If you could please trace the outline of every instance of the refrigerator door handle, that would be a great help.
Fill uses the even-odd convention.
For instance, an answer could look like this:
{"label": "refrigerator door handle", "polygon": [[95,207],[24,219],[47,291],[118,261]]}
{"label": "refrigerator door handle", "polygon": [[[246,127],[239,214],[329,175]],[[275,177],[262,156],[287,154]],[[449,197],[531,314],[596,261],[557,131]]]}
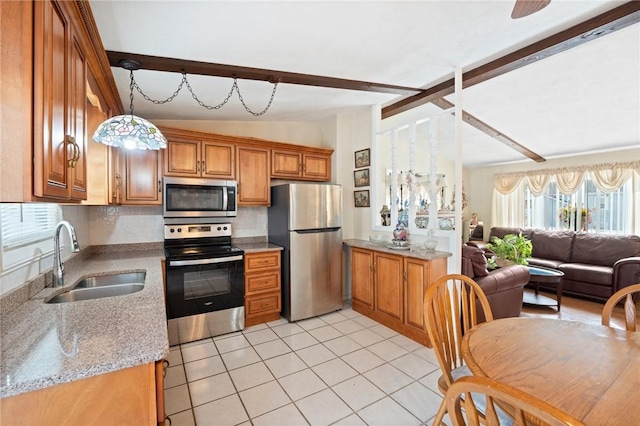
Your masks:
{"label": "refrigerator door handle", "polygon": [[306,230],[296,230],[292,231],[301,234],[310,234],[326,232],[335,232],[341,229],[340,227],[335,227],[331,228],[312,229]]}

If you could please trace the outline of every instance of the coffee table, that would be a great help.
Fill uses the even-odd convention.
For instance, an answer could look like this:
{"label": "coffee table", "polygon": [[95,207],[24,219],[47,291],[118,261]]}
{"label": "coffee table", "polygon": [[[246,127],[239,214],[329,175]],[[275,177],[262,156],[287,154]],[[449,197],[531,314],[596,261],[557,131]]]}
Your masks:
{"label": "coffee table", "polygon": [[[558,313],[561,308],[561,303],[562,289],[564,273],[560,271],[553,269],[537,266],[528,266],[530,274],[530,283],[534,284],[535,288],[533,293],[529,291],[525,291],[523,295],[523,303],[531,305],[546,306],[557,306]],[[555,284],[556,288],[556,298],[555,300],[539,294],[539,283],[551,284]]]}

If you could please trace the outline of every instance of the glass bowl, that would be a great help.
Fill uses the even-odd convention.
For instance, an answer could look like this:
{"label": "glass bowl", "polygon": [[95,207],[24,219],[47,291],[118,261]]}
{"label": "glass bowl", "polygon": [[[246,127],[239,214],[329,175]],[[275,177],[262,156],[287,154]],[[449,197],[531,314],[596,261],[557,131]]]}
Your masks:
{"label": "glass bowl", "polygon": [[387,244],[387,240],[386,236],[378,234],[379,235],[370,235],[369,237],[369,241],[374,244],[379,245],[383,245]]}

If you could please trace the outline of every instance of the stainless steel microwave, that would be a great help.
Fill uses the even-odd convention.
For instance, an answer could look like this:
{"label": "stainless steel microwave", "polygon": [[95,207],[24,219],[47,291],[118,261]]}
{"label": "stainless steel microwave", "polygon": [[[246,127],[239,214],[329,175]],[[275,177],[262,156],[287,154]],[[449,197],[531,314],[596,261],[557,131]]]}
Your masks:
{"label": "stainless steel microwave", "polygon": [[237,213],[236,197],[237,193],[237,181],[232,181],[192,178],[164,177],[163,204],[163,214],[165,218],[198,217],[235,217]]}

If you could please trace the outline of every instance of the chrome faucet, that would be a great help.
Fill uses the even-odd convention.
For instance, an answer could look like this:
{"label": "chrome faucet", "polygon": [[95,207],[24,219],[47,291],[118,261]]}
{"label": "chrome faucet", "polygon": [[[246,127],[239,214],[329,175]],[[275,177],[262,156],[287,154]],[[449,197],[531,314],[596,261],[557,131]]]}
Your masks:
{"label": "chrome faucet", "polygon": [[52,286],[55,287],[63,286],[64,282],[64,265],[60,257],[60,231],[62,227],[66,228],[70,236],[72,248],[72,252],[78,252],[80,250],[75,231],[72,225],[67,221],[61,221],[55,226],[54,237],[54,255],[53,278]]}

